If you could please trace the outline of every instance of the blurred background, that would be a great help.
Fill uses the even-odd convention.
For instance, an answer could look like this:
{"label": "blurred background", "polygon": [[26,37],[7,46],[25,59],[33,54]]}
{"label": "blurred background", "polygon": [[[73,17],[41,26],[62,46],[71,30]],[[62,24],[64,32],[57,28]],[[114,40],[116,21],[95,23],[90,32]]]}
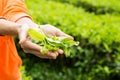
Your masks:
{"label": "blurred background", "polygon": [[74,36],[75,40],[80,42],[79,46],[71,48],[71,56],[67,57],[63,56],[65,55],[60,55],[56,60],[42,59],[39,58],[33,55],[27,54],[25,54],[18,43],[18,38],[15,38],[16,43],[19,54],[21,57],[23,61],[23,66],[21,67],[21,71],[23,79],[24,80],[120,80],[120,27],[120,0],[25,0],[27,8],[28,8],[30,14],[35,22],[39,24],[50,24],[55,26],[59,28],[64,32],[68,34]]}

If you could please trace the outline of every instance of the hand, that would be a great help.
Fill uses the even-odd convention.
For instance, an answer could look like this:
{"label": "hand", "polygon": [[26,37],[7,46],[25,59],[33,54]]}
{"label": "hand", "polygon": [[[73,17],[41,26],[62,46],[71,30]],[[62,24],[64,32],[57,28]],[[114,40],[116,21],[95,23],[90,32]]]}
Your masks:
{"label": "hand", "polygon": [[[54,52],[48,51],[47,54],[41,54],[40,52],[41,48],[42,47],[37,45],[37,44],[32,43],[28,35],[27,34],[28,30],[30,27],[33,28],[40,30],[38,29],[38,25],[36,24],[30,19],[26,17],[25,18],[21,18],[21,19],[17,21],[17,23],[22,24],[23,24],[27,23],[28,25],[29,26],[24,25],[18,29],[18,33],[20,41],[21,42],[19,42],[21,46],[26,53],[30,53],[35,55],[41,58],[56,59],[59,54],[63,54],[63,50],[59,49],[59,50]],[[67,38],[72,39],[74,38],[64,33],[59,29],[51,25],[41,25],[41,28],[40,29],[45,33],[48,35],[52,36],[63,37],[69,37]]]}
{"label": "hand", "polygon": [[24,24],[18,31],[19,37],[20,38],[20,42],[19,42],[25,53],[30,53],[35,55],[41,58],[55,59],[56,59],[58,55],[63,53],[62,49],[61,51],[60,49],[54,52],[48,51],[47,54],[42,54],[40,53],[41,47],[36,44],[32,43],[30,38],[31,37],[27,36],[27,32],[29,28],[28,25]]}
{"label": "hand", "polygon": [[59,29],[49,24],[45,24],[47,25],[39,25],[41,26],[40,29],[46,34],[50,36],[62,37],[66,37],[70,39],[71,40],[73,40],[73,37],[69,35],[66,34]]}

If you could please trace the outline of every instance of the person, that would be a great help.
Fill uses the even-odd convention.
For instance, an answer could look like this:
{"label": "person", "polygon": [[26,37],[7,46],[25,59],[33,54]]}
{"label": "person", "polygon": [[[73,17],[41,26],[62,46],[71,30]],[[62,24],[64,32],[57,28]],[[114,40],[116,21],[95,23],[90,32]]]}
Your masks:
{"label": "person", "polygon": [[[14,41],[15,40],[11,37],[14,36],[18,36],[20,40],[19,43],[23,49],[24,52],[26,53],[30,53],[35,55],[41,58],[54,59],[56,59],[59,54],[63,54],[63,50],[60,49],[54,52],[48,51],[46,55],[45,53],[44,55],[40,53],[41,48],[42,47],[38,45],[31,42],[27,33],[27,32],[30,27],[35,29],[39,30],[38,25],[35,23],[33,21],[29,15],[26,7],[24,3],[24,0],[0,0],[0,80],[21,80],[20,70],[19,72],[19,70],[22,63],[22,62],[19,56],[18,56]],[[66,34],[59,29],[51,25],[47,25],[49,24],[45,25],[42,25],[40,29],[48,35],[62,37],[69,37],[67,38],[73,39],[72,37]]]}

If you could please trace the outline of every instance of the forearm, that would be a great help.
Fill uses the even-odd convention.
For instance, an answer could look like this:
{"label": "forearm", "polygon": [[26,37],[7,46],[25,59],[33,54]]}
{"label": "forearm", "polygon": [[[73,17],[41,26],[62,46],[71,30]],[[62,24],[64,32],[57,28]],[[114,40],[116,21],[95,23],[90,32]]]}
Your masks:
{"label": "forearm", "polygon": [[4,19],[0,19],[0,35],[12,35],[10,36],[18,35],[18,30],[21,25],[13,22],[8,21]]}
{"label": "forearm", "polygon": [[32,18],[26,17],[24,17],[22,18],[16,21],[18,22],[15,23],[24,24],[28,24],[29,27],[37,27],[38,25],[34,23],[31,19]]}

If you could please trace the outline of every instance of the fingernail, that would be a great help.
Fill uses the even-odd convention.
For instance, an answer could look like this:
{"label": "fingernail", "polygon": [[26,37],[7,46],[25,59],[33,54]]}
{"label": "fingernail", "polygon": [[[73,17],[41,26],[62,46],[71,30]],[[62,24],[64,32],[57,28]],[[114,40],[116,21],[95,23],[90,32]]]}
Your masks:
{"label": "fingernail", "polygon": [[60,49],[59,48],[58,53],[63,54],[64,52],[64,51]]}
{"label": "fingernail", "polygon": [[21,44],[26,40],[24,39],[22,40],[21,41],[20,39],[19,44]]}
{"label": "fingernail", "polygon": [[24,41],[19,41],[19,44],[22,44],[23,42]]}
{"label": "fingernail", "polygon": [[68,36],[68,39],[73,40],[75,39],[71,36]]}

